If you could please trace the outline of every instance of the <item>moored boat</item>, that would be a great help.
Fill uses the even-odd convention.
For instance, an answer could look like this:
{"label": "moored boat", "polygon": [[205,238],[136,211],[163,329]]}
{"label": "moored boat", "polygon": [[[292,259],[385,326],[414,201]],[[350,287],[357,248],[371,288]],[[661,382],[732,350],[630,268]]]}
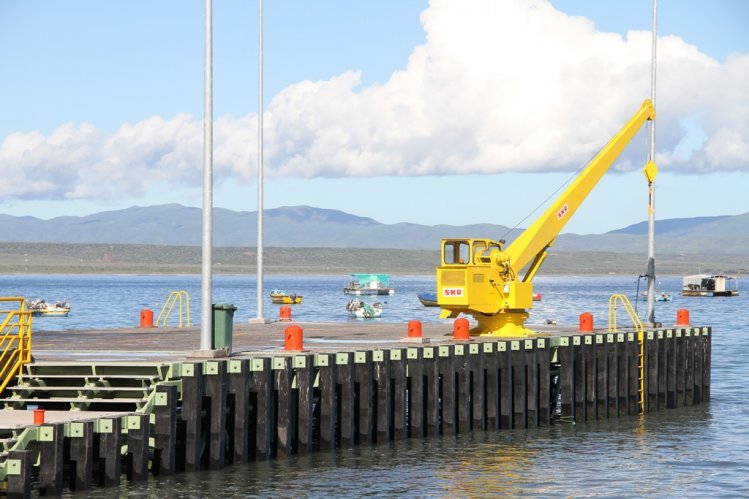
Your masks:
{"label": "moored boat", "polygon": [[284,291],[275,289],[276,290],[271,291],[270,295],[272,303],[277,304],[300,304],[302,301],[302,295],[299,295],[292,293],[291,294]]}
{"label": "moored boat", "polygon": [[422,304],[427,307],[436,307],[438,306],[436,293],[424,292],[426,293],[421,293],[417,294],[417,297]]}
{"label": "moored boat", "polygon": [[383,306],[381,302],[375,302],[374,304],[370,305],[356,298],[355,298],[347,303],[346,308],[349,316],[357,318],[379,318],[381,315],[383,310]]}
{"label": "moored boat", "polygon": [[33,316],[54,316],[65,317],[69,315],[70,311],[70,306],[68,300],[59,300],[54,303],[48,303],[43,299],[29,301],[27,304],[27,309],[31,312]]}
{"label": "moored boat", "polygon": [[712,297],[727,296],[739,296],[738,283],[738,276],[723,274],[697,274],[695,275],[685,276],[683,280],[681,296],[708,296]]}
{"label": "moored boat", "polygon": [[392,295],[396,292],[390,284],[390,276],[386,274],[350,274],[351,278],[344,287],[344,293],[355,295]]}

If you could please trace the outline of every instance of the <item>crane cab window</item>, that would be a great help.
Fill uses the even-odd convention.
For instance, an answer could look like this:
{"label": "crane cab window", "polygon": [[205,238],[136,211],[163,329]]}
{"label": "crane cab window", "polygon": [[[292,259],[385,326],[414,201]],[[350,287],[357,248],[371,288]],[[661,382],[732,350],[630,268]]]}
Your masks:
{"label": "crane cab window", "polygon": [[473,248],[473,256],[474,254],[473,263],[478,264],[482,263],[481,255],[485,252],[486,248],[486,243],[483,241],[475,241]]}
{"label": "crane cab window", "polygon": [[446,241],[443,246],[443,258],[444,264],[464,265],[470,261],[470,247],[468,241]]}

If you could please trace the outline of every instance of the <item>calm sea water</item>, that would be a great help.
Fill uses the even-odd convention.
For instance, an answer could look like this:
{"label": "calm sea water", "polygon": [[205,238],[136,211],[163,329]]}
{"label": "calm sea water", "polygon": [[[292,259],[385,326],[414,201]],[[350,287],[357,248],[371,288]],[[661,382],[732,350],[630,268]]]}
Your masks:
{"label": "calm sea water", "polygon": [[[746,295],[733,298],[690,298],[678,296],[680,278],[666,277],[660,279],[658,289],[672,293],[673,302],[656,302],[656,319],[666,324],[674,323],[677,309],[688,308],[692,324],[713,327],[711,402],[703,405],[625,419],[578,424],[557,423],[549,428],[475,433],[453,437],[414,440],[259,463],[228,467],[223,470],[181,474],[140,484],[67,495],[73,497],[355,497],[369,496],[440,497],[553,496],[588,497],[749,497],[749,413],[746,387],[749,376],[749,312]],[[200,278],[196,276],[1,276],[0,295],[69,300],[73,311],[68,318],[35,318],[34,334],[44,334],[44,330],[136,326],[142,308],[151,308],[157,314],[170,291],[185,289],[193,299],[192,310],[193,323],[199,319]],[[608,295],[625,292],[635,303],[637,277],[611,276],[594,277],[556,276],[536,278],[536,291],[544,294],[531,312],[531,322],[554,321],[576,325],[580,312],[593,312],[596,324],[605,325]],[[303,304],[292,309],[296,321],[344,321],[347,298],[341,291],[347,276],[270,276],[265,279],[265,289],[281,288],[304,295]],[[427,322],[438,322],[437,311],[420,306],[415,293],[434,289],[434,278],[393,276],[396,295],[389,297],[381,321],[396,322],[418,319]],[[255,279],[241,276],[215,276],[213,302],[236,304],[235,323],[256,316]],[[267,302],[265,316],[277,317],[277,307]],[[639,301],[639,313],[644,316],[645,304]]]}

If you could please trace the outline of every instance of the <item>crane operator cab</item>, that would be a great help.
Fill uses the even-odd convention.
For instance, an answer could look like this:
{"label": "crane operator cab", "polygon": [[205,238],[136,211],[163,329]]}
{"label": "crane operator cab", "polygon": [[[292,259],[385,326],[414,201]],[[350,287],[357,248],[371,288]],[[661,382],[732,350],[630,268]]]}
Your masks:
{"label": "crane operator cab", "polygon": [[518,318],[520,330],[511,326],[516,322],[511,320],[510,325],[513,335],[524,336],[530,333],[521,326],[528,315],[524,310],[532,307],[532,299],[533,291],[531,282],[518,281],[513,274],[508,257],[503,250],[505,242],[486,239],[443,239],[442,244],[441,266],[437,268],[437,298],[439,306],[443,309],[441,318],[455,318],[461,313],[473,315],[479,322],[479,327],[473,329],[472,334],[492,334],[499,327],[497,314],[503,312],[501,321],[505,327],[504,322],[515,313],[522,315]]}

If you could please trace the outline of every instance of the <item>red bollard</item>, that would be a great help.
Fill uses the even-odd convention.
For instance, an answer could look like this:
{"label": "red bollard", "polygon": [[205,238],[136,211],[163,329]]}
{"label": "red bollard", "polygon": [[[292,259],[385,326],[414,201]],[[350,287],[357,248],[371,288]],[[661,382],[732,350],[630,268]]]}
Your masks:
{"label": "red bollard", "polygon": [[140,313],[140,328],[150,328],[154,327],[153,320],[153,311],[149,309],[142,309]]}
{"label": "red bollard", "polygon": [[677,315],[676,326],[689,326],[690,324],[689,309],[677,309]]}
{"label": "red bollard", "polygon": [[289,305],[285,305],[281,306],[279,311],[280,321],[284,322],[288,322],[292,321],[292,317],[291,308]]}
{"label": "red bollard", "polygon": [[453,339],[456,341],[466,341],[470,339],[469,322],[467,318],[459,318],[454,320],[454,327],[453,331],[454,335]]}
{"label": "red bollard", "polygon": [[593,316],[590,312],[585,312],[579,315],[579,332],[588,333],[593,333]]}
{"label": "red bollard", "polygon": [[408,338],[422,338],[422,325],[421,321],[417,320],[412,320],[408,322]]}
{"label": "red bollard", "polygon": [[33,412],[33,421],[34,425],[41,425],[45,423],[45,410],[43,409],[34,409]]}
{"label": "red bollard", "polygon": [[303,329],[299,326],[294,325],[285,328],[285,350],[292,351],[303,351]]}

